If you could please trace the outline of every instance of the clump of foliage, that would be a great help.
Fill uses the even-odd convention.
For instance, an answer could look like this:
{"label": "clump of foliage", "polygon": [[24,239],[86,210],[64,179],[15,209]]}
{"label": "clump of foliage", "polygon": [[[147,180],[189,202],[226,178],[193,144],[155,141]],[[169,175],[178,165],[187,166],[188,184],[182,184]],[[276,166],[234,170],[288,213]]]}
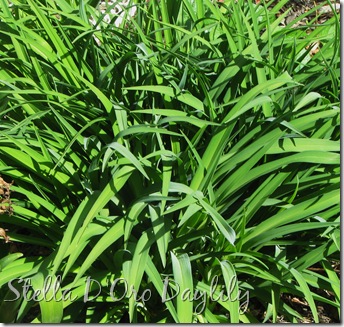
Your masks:
{"label": "clump of foliage", "polygon": [[[280,294],[288,294],[306,300],[315,322],[319,321],[317,303],[328,304],[339,311],[340,283],[332,264],[339,260],[340,161],[339,62],[339,19],[336,13],[322,25],[317,25],[317,7],[283,26],[281,22],[287,14],[278,15],[286,0],[256,4],[250,1],[153,0],[130,2],[124,13],[137,5],[134,19],[125,15],[119,27],[106,22],[95,1],[13,0],[11,6],[4,0],[0,0],[0,173],[5,180],[12,180],[13,215],[0,215],[0,225],[7,228],[12,241],[33,248],[44,247],[48,253],[25,255],[25,251],[12,253],[1,243],[0,276],[1,322],[88,322],[92,323],[139,322],[259,322],[252,305],[259,305],[266,314],[260,320],[276,322],[281,315],[293,323],[303,318]],[[61,286],[53,298],[51,287],[45,300],[30,301],[34,292],[42,288],[47,277]],[[23,295],[21,279],[30,278],[32,287]],[[166,277],[170,297],[179,294],[169,301],[162,302]],[[186,300],[198,292],[208,299],[202,307],[202,299]],[[113,293],[117,300],[110,296],[110,283],[121,278]],[[7,285],[11,280],[20,293],[17,297]],[[304,17],[309,18],[306,25],[293,26]],[[317,53],[310,52],[317,41],[320,47]],[[89,287],[89,301],[85,301],[85,285]],[[140,295],[129,297],[130,286]],[[319,289],[325,290],[331,297],[318,293]],[[231,299],[220,298],[229,291]],[[128,294],[123,296],[127,282]]]}

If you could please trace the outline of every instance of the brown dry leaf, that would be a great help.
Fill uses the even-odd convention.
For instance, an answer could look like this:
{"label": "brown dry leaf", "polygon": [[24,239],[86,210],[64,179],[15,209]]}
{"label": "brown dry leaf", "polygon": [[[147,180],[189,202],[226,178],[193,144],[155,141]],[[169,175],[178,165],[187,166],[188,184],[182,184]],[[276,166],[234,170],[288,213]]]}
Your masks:
{"label": "brown dry leaf", "polygon": [[13,181],[10,183],[6,182],[0,175],[0,214],[7,214],[11,215],[13,211],[12,202],[10,196],[11,192],[10,187],[12,186],[13,182]]}
{"label": "brown dry leaf", "polygon": [[14,182],[10,183],[6,182],[1,176],[0,178],[0,188],[4,188],[9,189],[10,187],[13,183]]}
{"label": "brown dry leaf", "polygon": [[5,239],[5,243],[8,243],[10,241],[10,237],[6,234],[7,228],[6,230],[2,228],[0,228],[0,236],[4,238]]}
{"label": "brown dry leaf", "polygon": [[9,199],[10,195],[10,187],[12,186],[13,182],[13,181],[10,183],[6,182],[1,176],[0,179],[0,199]]}

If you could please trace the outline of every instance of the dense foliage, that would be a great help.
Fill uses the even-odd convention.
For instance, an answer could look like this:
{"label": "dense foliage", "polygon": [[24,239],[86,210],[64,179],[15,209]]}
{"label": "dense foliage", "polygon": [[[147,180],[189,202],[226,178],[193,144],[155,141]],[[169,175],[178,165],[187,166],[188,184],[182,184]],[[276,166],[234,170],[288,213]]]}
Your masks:
{"label": "dense foliage", "polygon": [[[132,1],[124,10],[123,20],[115,25],[116,13],[108,24],[94,0],[13,0],[10,7],[6,0],[0,0],[0,173],[7,191],[0,224],[13,242],[0,244],[0,321],[5,322],[238,322],[277,321],[281,315],[290,322],[302,321],[302,315],[285,300],[285,294],[305,300],[315,322],[319,321],[316,305],[327,304],[339,312],[340,284],[333,265],[339,260],[340,162],[339,61],[339,18],[335,11],[325,23],[317,25],[317,6],[284,26],[280,24],[289,12],[279,13],[287,1],[254,4],[250,1],[168,0]],[[56,292],[50,288],[45,299],[28,301],[48,278],[62,285]],[[32,286],[25,293],[21,278],[29,280]],[[253,314],[256,307],[265,312],[264,318]],[[131,6],[137,6],[133,19],[127,13]],[[9,283],[21,293],[16,296]],[[130,295],[130,287],[139,293]],[[296,24],[306,18],[307,24]],[[13,243],[20,249],[13,252]]]}

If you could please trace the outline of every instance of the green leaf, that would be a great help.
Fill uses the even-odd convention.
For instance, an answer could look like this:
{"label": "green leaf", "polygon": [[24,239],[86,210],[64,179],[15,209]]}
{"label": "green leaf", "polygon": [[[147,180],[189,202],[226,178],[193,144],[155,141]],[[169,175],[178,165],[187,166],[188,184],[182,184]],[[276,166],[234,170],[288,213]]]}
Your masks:
{"label": "green leaf", "polygon": [[172,301],[168,300],[169,296],[166,289],[166,284],[164,284],[161,278],[161,276],[159,272],[153,263],[150,257],[148,257],[146,262],[145,271],[149,277],[157,291],[158,291],[164,304],[165,304],[173,318],[176,323],[179,323],[179,317],[175,308],[173,305]]}
{"label": "green leaf", "polygon": [[280,212],[263,221],[257,226],[254,227],[250,232],[245,235],[244,239],[245,247],[250,245],[251,246],[257,242],[259,243],[259,238],[261,234],[269,232],[272,240],[274,237],[274,229],[280,226],[286,225],[310,216],[322,211],[330,207],[339,203],[339,192],[336,190],[325,193],[316,200],[315,202],[313,198],[303,201],[286,210]]}
{"label": "green leaf", "polygon": [[191,265],[188,255],[184,254],[177,256],[171,252],[172,263],[174,280],[179,290],[177,297],[177,308],[178,318],[181,323],[193,323],[193,303],[192,299],[193,295],[193,281]]}
{"label": "green leaf", "polygon": [[[131,152],[127,148],[120,144],[116,142],[114,142],[106,146],[109,148],[107,149],[112,149],[120,153],[121,155],[129,160],[142,174],[144,176],[148,179],[150,179],[149,178],[142,166],[142,165]],[[105,161],[105,164],[103,162],[103,167],[106,163]],[[106,155],[109,156],[109,154]]]}
{"label": "green leaf", "polygon": [[220,263],[223,276],[226,286],[227,291],[229,291],[227,294],[229,300],[229,304],[230,322],[233,323],[239,323],[240,303],[239,299],[240,297],[237,274],[233,265],[228,261],[222,261]]}
{"label": "green leaf", "polygon": [[155,239],[157,243],[158,249],[163,267],[167,266],[166,265],[166,254],[167,252],[168,244],[170,237],[170,232],[166,225],[164,217],[162,216],[159,217],[157,212],[156,209],[151,206],[149,206],[149,212],[152,223]]}
{"label": "green leaf", "polygon": [[79,269],[77,274],[74,279],[73,284],[74,286],[82,276],[98,258],[108,247],[119,239],[123,235],[124,231],[124,220],[120,220],[106,232],[93,247],[91,251],[85,259]]}
{"label": "green leaf", "polygon": [[295,112],[306,106],[310,103],[322,97],[319,93],[315,92],[311,92],[307,94],[306,94],[297,105],[293,110],[293,112]]}
{"label": "green leaf", "polygon": [[23,253],[18,253],[20,252],[16,253],[9,254],[4,257],[0,259],[0,272],[7,266],[13,262],[14,261],[18,259],[23,256]]}
{"label": "green leaf", "polygon": [[41,312],[41,323],[60,323],[62,319],[63,315],[62,293],[60,288],[59,281],[56,276],[51,274],[51,272],[46,269],[40,269],[31,279],[32,286],[36,295],[39,291],[39,304]]}
{"label": "green leaf", "polygon": [[236,239],[236,234],[234,230],[229,225],[223,217],[211,206],[199,197],[197,195],[197,201],[198,199],[199,203],[211,217],[221,233],[227,240],[230,244],[234,245],[234,243]]}
{"label": "green leaf", "polygon": [[[124,276],[128,282],[128,285],[133,285],[134,289],[138,291],[142,282],[142,278],[144,273],[147,260],[149,253],[150,245],[148,233],[144,232],[143,234],[137,243],[130,266],[130,272],[128,277],[125,273]],[[137,301],[135,299],[133,295],[129,300],[129,318],[132,323],[134,319],[134,311],[137,305]]]}
{"label": "green leaf", "polygon": [[306,300],[307,302],[310,307],[315,323],[319,323],[319,319],[316,305],[315,304],[314,299],[308,285],[300,272],[299,272],[293,268],[291,268],[290,271],[295,278],[299,284]]}
{"label": "green leaf", "polygon": [[274,154],[290,152],[302,152],[311,151],[332,152],[340,152],[340,145],[338,141],[334,141],[325,139],[303,138],[285,138],[280,140],[279,140],[268,149],[266,153],[269,154]]}
{"label": "green leaf", "polygon": [[[85,230],[88,225],[97,214],[124,185],[135,168],[132,167],[125,166],[115,172],[112,178],[102,191],[93,194],[82,202],[76,211],[69,223],[53,263],[53,271],[55,274],[62,261],[67,255],[71,254],[68,263],[68,267],[69,269],[77,258],[73,253],[73,249],[77,248],[79,244],[79,241]],[[64,274],[65,276],[68,271],[65,267]]]}
{"label": "green leaf", "polygon": [[204,111],[203,102],[191,94],[190,93],[182,92],[179,93],[171,87],[156,85],[148,85],[150,86],[145,86],[127,87],[123,89],[128,90],[145,91],[156,92],[165,95],[169,97],[178,99],[180,102],[184,103],[197,110],[202,112]]}

